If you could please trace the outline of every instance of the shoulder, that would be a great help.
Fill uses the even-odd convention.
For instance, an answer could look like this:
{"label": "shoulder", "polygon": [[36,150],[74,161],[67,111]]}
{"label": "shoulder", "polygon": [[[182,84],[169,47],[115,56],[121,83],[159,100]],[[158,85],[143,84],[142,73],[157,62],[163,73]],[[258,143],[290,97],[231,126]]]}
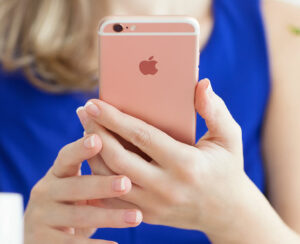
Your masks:
{"label": "shoulder", "polygon": [[271,67],[273,79],[274,82],[283,80],[283,79],[297,82],[299,85],[300,73],[299,69],[300,57],[300,6],[277,0],[262,0],[262,8],[265,24],[269,49]]}
{"label": "shoulder", "polygon": [[275,0],[262,0],[262,6],[265,16],[267,19],[267,21],[273,18],[279,22],[292,20],[296,21],[300,20],[299,18],[300,4],[297,4],[289,3],[293,1]]}

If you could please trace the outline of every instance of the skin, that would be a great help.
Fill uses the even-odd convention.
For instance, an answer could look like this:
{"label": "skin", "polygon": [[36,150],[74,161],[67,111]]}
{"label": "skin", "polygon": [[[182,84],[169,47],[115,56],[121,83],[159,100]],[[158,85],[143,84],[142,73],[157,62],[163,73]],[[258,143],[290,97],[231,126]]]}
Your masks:
{"label": "skin", "polygon": [[102,146],[101,140],[98,135],[89,135],[65,146],[59,153],[53,165],[48,172],[35,186],[32,190],[30,200],[25,213],[25,244],[43,243],[47,244],[54,243],[86,243],[90,244],[95,243],[103,244],[114,243],[109,241],[99,240],[89,240],[88,237],[93,234],[96,228],[107,227],[122,228],[136,226],[141,222],[142,218],[141,212],[134,209],[118,209],[110,210],[102,201],[102,199],[118,197],[129,192],[132,186],[130,180],[126,177],[121,175],[117,176],[80,176],[80,168],[83,161],[91,158],[98,154]]}
{"label": "skin", "polygon": [[[102,139],[103,147],[100,153],[103,161],[98,160],[97,164],[93,164],[93,172],[97,174],[103,174],[104,162],[113,173],[127,175],[132,181],[133,185],[131,191],[120,199],[138,206],[143,213],[143,221],[152,224],[166,225],[180,228],[204,231],[214,243],[296,243],[300,241],[299,237],[284,224],[265,198],[248,178],[243,169],[243,158],[241,132],[239,125],[234,121],[222,99],[213,92],[209,81],[205,79],[198,84],[195,94],[195,107],[197,111],[205,120],[208,131],[195,146],[190,146],[175,140],[156,128],[142,121],[121,112],[112,106],[102,101],[94,99],[78,110],[78,115],[87,133],[96,132]],[[138,148],[151,157],[152,161],[147,161],[137,154],[127,150],[111,132],[115,133]],[[96,168],[102,162],[102,168]],[[243,225],[239,222],[243,218]],[[249,231],[250,226],[254,228]],[[274,233],[274,229],[279,231]]]}
{"label": "skin", "polygon": [[[126,0],[126,4],[121,0],[109,0],[109,4],[106,4],[106,8],[102,14],[103,16],[110,15],[122,15],[130,13],[134,15],[187,15],[195,17],[200,22],[201,26],[200,47],[203,47],[209,38],[213,25],[213,20],[211,14],[212,0],[189,0],[189,4],[182,0],[154,0],[150,1],[146,0]],[[97,24],[99,20],[99,16],[95,17]],[[98,12],[103,8],[100,5],[100,9],[96,11]]]}
{"label": "skin", "polygon": [[[298,94],[300,73],[297,65],[300,61],[299,38],[291,34],[286,26],[292,23],[299,24],[299,10],[273,1],[263,1],[263,10],[269,42],[273,85],[263,133],[263,152],[265,159],[269,198],[277,213],[244,173],[241,134],[240,128],[233,119],[221,98],[214,93],[208,80],[204,80],[199,83],[195,92],[195,108],[205,120],[209,129],[207,134],[194,146],[188,146],[176,141],[157,129],[125,114],[99,100],[93,100],[84,107],[79,108],[77,112],[87,134],[97,135],[102,145],[95,152],[83,157],[79,152],[85,148],[81,142],[78,147],[69,145],[69,153],[60,152],[53,168],[62,167],[63,177],[53,174],[53,169],[41,180],[33,190],[25,216],[25,243],[62,243],[71,240],[75,243],[90,243],[87,238],[96,228],[105,226],[120,227],[125,225],[119,211],[130,209],[136,213],[143,212],[143,221],[150,223],[204,231],[214,243],[299,243],[300,222],[299,175],[300,170],[298,145],[300,117],[298,111],[300,103]],[[110,0],[106,14],[121,14],[127,12],[138,14],[187,14],[197,17],[202,27],[202,47],[210,36],[213,22],[210,11],[211,1],[196,1],[183,8],[181,0],[164,0],[164,7],[159,0],[153,0],[148,8],[140,8],[150,1],[127,0],[127,6],[118,0]],[[91,187],[91,184],[83,183],[78,174],[80,163],[87,158],[94,173],[100,175],[102,181],[109,181],[107,177],[120,177],[112,175],[126,175],[128,188],[119,194],[103,195],[107,191],[107,187]],[[91,218],[84,219],[87,213],[83,209],[75,210],[80,220],[76,225],[76,218],[66,210],[56,215],[56,223],[46,223],[53,218],[53,213],[59,212],[60,206],[71,208],[78,205],[101,208],[102,214],[106,211],[115,211],[119,213],[112,224],[110,219],[102,218],[100,223],[90,223]],[[51,184],[71,179],[69,198],[59,202],[55,192],[51,192]],[[123,148],[125,139],[154,159],[149,163],[143,157]],[[66,165],[72,164],[69,159],[70,152],[77,163],[76,172]],[[93,216],[100,213],[98,208],[92,208],[89,213]],[[100,200],[91,200],[85,193],[95,191],[88,196]],[[77,184],[82,187],[75,189],[71,187]],[[69,190],[63,188],[66,197]],[[115,136],[123,138],[122,143]],[[65,220],[71,220],[71,227]],[[131,225],[139,225],[140,220]],[[283,42],[289,48],[283,48]],[[88,179],[96,175],[83,177]],[[83,197],[74,199],[74,195]],[[101,112],[96,112],[94,105]],[[198,13],[195,9],[204,10]],[[78,236],[71,235],[75,232]]]}
{"label": "skin", "polygon": [[268,193],[268,197],[277,211],[287,224],[300,234],[300,176],[299,178],[300,166],[299,162],[300,156],[299,146],[300,130],[300,116],[299,112],[300,102],[300,71],[299,67],[300,59],[300,36],[292,32],[290,26],[300,27],[300,7],[291,6],[277,1],[267,1],[264,6],[264,10],[268,34],[271,62],[272,78],[273,87],[266,116],[263,139],[263,150],[267,177]]}

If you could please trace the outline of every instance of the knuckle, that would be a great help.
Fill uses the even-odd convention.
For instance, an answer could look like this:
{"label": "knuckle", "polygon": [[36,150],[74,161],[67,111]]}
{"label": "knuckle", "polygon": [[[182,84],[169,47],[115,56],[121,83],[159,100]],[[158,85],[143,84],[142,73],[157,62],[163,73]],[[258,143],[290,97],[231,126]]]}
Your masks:
{"label": "knuckle", "polygon": [[199,152],[197,148],[196,151],[194,147],[185,147],[181,149],[180,150],[180,154],[179,152],[180,158],[178,159],[182,162],[182,166],[185,168],[186,168],[186,164],[190,164],[188,163],[195,161],[195,153]]}
{"label": "knuckle", "polygon": [[59,161],[59,163],[63,163],[65,160],[67,158],[73,155],[74,154],[78,154],[78,150],[76,150],[77,147],[75,146],[80,144],[82,139],[78,139],[78,140],[71,143],[67,144],[62,147],[58,153],[56,160],[57,161]]}
{"label": "knuckle", "polygon": [[113,150],[111,153],[110,157],[111,161],[115,162],[113,163],[118,165],[121,164],[122,160],[122,156],[121,156],[119,151],[117,150]]}
{"label": "knuckle", "polygon": [[243,137],[242,136],[242,129],[240,125],[235,121],[234,122],[234,127],[233,125],[234,134],[239,138]]}
{"label": "knuckle", "polygon": [[193,160],[189,161],[185,168],[183,169],[182,174],[184,182],[188,183],[189,184],[195,185],[199,180],[201,173],[200,166],[199,168],[199,163],[196,158]]}
{"label": "knuckle", "polygon": [[172,191],[171,188],[165,196],[166,207],[167,206],[173,205],[174,207],[175,205],[177,206],[181,204],[181,199],[180,195],[178,191],[173,189]]}
{"label": "knuckle", "polygon": [[220,115],[224,113],[227,109],[226,105],[224,101],[221,97],[217,96],[215,102],[216,100],[216,105],[217,105],[216,109],[217,111]]}
{"label": "knuckle", "polygon": [[47,208],[49,200],[48,196],[47,185],[43,183],[37,183],[32,189],[30,194],[30,198],[24,216],[24,221],[27,221],[35,223],[41,223],[45,221],[45,216],[46,212],[45,209]]}
{"label": "knuckle", "polygon": [[198,154],[198,149],[192,147],[186,149],[181,152],[182,157],[181,158],[181,164],[179,165],[178,172],[179,176],[181,176],[185,182],[189,182],[197,177],[198,178],[200,171],[201,171],[199,162],[201,161]]}
{"label": "knuckle", "polygon": [[186,196],[186,195],[181,192],[177,191],[179,192],[175,192],[175,194],[173,194],[172,199],[173,206],[187,206],[190,202],[189,198],[188,200]]}
{"label": "knuckle", "polygon": [[224,108],[222,107],[226,105],[224,101],[221,97],[217,95],[216,97],[216,101],[220,104],[219,105],[223,106],[221,107]]}
{"label": "knuckle", "polygon": [[112,165],[112,169],[115,168],[121,171],[121,173],[123,169],[124,171],[125,164],[122,162],[124,162],[124,158],[122,154],[118,150],[114,150],[111,155],[110,160],[111,160],[110,163],[111,167]]}
{"label": "knuckle", "polygon": [[59,160],[63,158],[64,158],[64,156],[66,152],[68,149],[69,145],[66,145],[62,147],[58,153],[57,158],[57,160]]}
{"label": "knuckle", "polygon": [[197,175],[196,172],[196,168],[193,163],[191,164],[190,164],[187,168],[184,173],[184,178],[185,182],[193,183],[195,182],[197,178],[196,175]]}
{"label": "knuckle", "polygon": [[149,146],[149,145],[151,141],[151,137],[149,132],[143,128],[138,127],[134,129],[131,135],[132,141],[134,144],[139,145],[143,147]]}
{"label": "knuckle", "polygon": [[[167,207],[166,208],[167,211],[170,206],[179,206],[183,204],[185,196],[181,190],[180,184],[176,185],[177,186],[168,184],[166,185],[157,191],[160,196],[160,199],[162,199],[163,206]],[[156,209],[154,206],[154,209],[151,209],[154,215],[158,215],[161,214],[162,210],[163,209]]]}
{"label": "knuckle", "polygon": [[44,196],[45,196],[47,192],[47,188],[46,185],[41,182],[38,182],[32,189],[31,191],[30,198],[34,200],[39,199],[40,199]]}
{"label": "knuckle", "polygon": [[64,165],[65,163],[65,159],[64,161],[67,149],[67,146],[64,146],[58,153],[57,157],[56,158],[55,163],[59,165]]}
{"label": "knuckle", "polygon": [[29,228],[33,231],[37,229],[33,227],[35,227],[40,223],[44,223],[46,218],[44,209],[45,207],[40,205],[34,204],[30,201],[29,200],[28,206],[24,214],[24,220],[25,226],[33,228]]}

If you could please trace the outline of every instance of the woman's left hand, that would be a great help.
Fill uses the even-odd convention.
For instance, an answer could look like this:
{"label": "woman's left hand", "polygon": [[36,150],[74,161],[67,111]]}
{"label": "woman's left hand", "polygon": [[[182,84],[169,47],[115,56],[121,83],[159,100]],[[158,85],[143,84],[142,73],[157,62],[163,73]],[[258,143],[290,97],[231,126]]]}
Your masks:
{"label": "woman's left hand", "polygon": [[[132,190],[126,195],[119,198],[137,206],[142,210],[145,222],[182,228],[200,230],[210,233],[223,232],[230,226],[232,227],[235,221],[240,215],[247,204],[250,182],[243,170],[243,159],[241,129],[232,117],[221,98],[214,93],[209,82],[206,78],[197,85],[195,97],[195,107],[199,114],[205,119],[208,131],[194,147],[175,140],[163,132],[144,122],[121,112],[112,106],[102,101],[94,99],[88,102],[84,108],[79,110],[78,115],[87,133],[98,133],[102,140],[103,146],[100,153],[110,172],[128,176],[133,183]],[[120,143],[115,134],[134,145],[153,159],[150,163],[139,155],[128,150]]]}

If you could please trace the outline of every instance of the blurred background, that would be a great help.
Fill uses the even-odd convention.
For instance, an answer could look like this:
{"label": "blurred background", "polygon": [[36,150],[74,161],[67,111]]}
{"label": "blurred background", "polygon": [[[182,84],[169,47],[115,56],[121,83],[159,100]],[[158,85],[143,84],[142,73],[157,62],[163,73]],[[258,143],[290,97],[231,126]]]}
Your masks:
{"label": "blurred background", "polygon": [[295,4],[300,6],[300,0],[279,0],[281,1],[289,3]]}

